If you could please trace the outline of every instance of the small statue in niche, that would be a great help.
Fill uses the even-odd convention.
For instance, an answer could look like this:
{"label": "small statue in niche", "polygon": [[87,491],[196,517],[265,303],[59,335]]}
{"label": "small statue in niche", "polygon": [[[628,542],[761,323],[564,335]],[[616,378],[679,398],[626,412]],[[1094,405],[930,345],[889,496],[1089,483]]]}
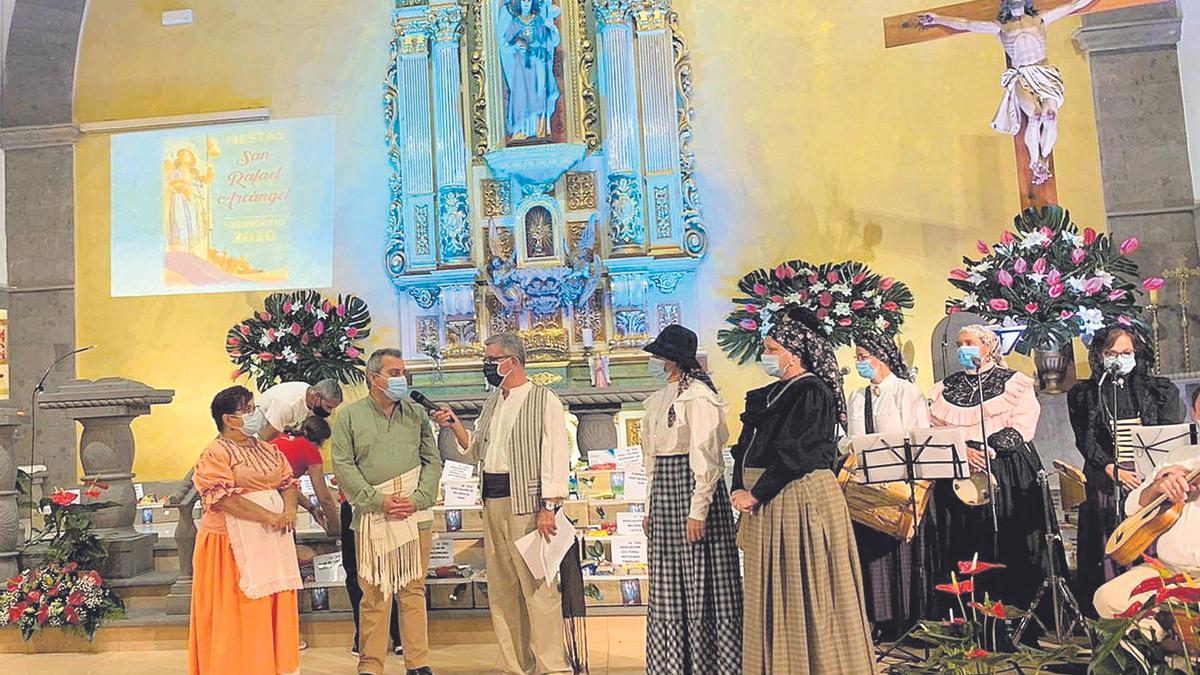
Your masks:
{"label": "small statue in niche", "polygon": [[554,21],[561,11],[548,0],[506,0],[499,13],[500,59],[506,87],[506,128],[511,141],[524,141],[534,139],[547,139],[552,136],[551,122],[557,107],[560,91],[555,72],[555,55],[562,38]]}

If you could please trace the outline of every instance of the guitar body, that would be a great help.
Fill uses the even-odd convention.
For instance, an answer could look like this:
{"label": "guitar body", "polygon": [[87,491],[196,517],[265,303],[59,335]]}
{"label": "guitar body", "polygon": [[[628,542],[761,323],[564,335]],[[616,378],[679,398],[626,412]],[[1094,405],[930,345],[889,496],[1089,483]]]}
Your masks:
{"label": "guitar body", "polygon": [[1182,512],[1183,504],[1171,504],[1161,497],[1133,515],[1128,517],[1120,524],[1109,538],[1106,545],[1106,554],[1121,566],[1128,566],[1135,562],[1147,548],[1176,523]]}

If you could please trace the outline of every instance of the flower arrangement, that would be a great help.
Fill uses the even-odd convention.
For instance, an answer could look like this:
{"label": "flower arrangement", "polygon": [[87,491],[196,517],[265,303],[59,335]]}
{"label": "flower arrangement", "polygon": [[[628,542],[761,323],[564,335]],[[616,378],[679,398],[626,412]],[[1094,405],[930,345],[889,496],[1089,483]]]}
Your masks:
{"label": "flower arrangement", "polygon": [[895,664],[888,671],[908,675],[930,675],[946,673],[1002,673],[1045,672],[1046,668],[1081,663],[1081,649],[1068,645],[1052,649],[1042,649],[1019,645],[1014,648],[1005,628],[1008,621],[1021,618],[1027,612],[991,599],[986,594],[981,601],[976,598],[975,576],[1005,566],[978,561],[977,555],[974,560],[957,562],[957,573],[951,573],[950,583],[937,585],[936,590],[955,596],[959,609],[958,615],[952,609],[946,621],[923,621],[911,632],[914,638],[929,646],[927,656],[923,662]]}
{"label": "flower arrangement", "polygon": [[850,261],[816,265],[800,260],[790,260],[770,269],[758,269],[744,276],[738,283],[738,289],[745,295],[732,299],[737,307],[725,320],[733,327],[719,330],[718,342],[731,358],[743,363],[759,357],[763,350],[763,340],[772,325],[775,313],[790,305],[797,305],[811,309],[823,323],[827,335],[835,346],[850,345],[856,333],[867,331],[894,336],[903,321],[903,310],[913,308],[913,295],[906,285],[890,277],[881,277],[862,262]]}
{"label": "flower arrangement", "polygon": [[[115,505],[111,502],[76,503],[78,494],[60,489],[40,501],[39,506],[50,511],[46,527],[33,538],[36,543],[51,535],[45,564],[35,569],[27,569],[9,580],[0,594],[0,627],[12,625],[20,629],[24,640],[29,640],[35,632],[47,628],[60,628],[92,639],[103,622],[123,616],[124,603],[105,583],[98,570],[108,558],[103,542],[92,531],[91,513]],[[108,486],[95,480],[85,483],[83,494],[93,499],[99,497]]]}
{"label": "flower arrangement", "polygon": [[[1014,219],[1014,231],[1005,231],[997,243],[977,242],[978,259],[963,257],[964,267],[950,271],[949,282],[965,296],[947,301],[947,312],[972,311],[995,323],[1027,326],[1016,347],[1026,355],[1031,349],[1054,350],[1079,335],[1087,338],[1106,325],[1119,324],[1137,330],[1145,330],[1135,298],[1138,267],[1129,257],[1139,246],[1138,238],[1130,238],[1117,245],[1112,236],[1086,227],[1081,233],[1066,209],[1055,205],[1026,209]],[[1152,277],[1141,282],[1146,290],[1161,288],[1163,279]]]}
{"label": "flower arrangement", "polygon": [[312,289],[294,292],[271,294],[266,298],[262,309],[229,329],[225,348],[236,368],[231,378],[253,376],[260,391],[280,382],[291,381],[317,382],[322,379],[333,378],[349,385],[365,380],[363,350],[358,341],[370,336],[370,316],[366,303],[355,295],[337,296],[336,300],[325,298]]}

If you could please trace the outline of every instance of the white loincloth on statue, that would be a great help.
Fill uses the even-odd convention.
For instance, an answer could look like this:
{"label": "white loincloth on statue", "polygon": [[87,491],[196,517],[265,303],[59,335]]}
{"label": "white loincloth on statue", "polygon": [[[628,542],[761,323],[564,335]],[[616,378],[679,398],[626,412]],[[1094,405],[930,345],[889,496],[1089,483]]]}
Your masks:
{"label": "white loincloth on statue", "polygon": [[[426,573],[422,566],[419,540],[420,534],[419,523],[433,521],[432,511],[424,510],[404,519],[390,519],[383,513],[363,513],[357,529],[356,551],[360,577],[387,595],[394,595],[409,583]],[[396,494],[410,498],[420,479],[420,466],[396,478],[375,486],[386,495]]]}
{"label": "white loincloth on statue", "polygon": [[1060,108],[1064,102],[1065,85],[1058,69],[1054,66],[1042,65],[1030,65],[1007,69],[1001,76],[1001,84],[1005,92],[990,127],[998,132],[1016,136],[1020,130],[1022,113],[1016,87],[1023,87],[1030,92],[1040,101],[1054,101]]}

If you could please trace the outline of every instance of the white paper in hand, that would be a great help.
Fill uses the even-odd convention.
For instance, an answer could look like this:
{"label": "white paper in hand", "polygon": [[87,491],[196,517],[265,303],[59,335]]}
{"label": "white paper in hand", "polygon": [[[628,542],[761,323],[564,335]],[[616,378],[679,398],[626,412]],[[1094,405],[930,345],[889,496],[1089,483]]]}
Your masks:
{"label": "white paper in hand", "polygon": [[516,541],[515,545],[535,579],[544,580],[548,583],[552,582],[558,573],[561,562],[575,540],[575,530],[573,525],[561,509],[556,516],[557,533],[548,543],[542,536],[540,531],[536,529]]}

